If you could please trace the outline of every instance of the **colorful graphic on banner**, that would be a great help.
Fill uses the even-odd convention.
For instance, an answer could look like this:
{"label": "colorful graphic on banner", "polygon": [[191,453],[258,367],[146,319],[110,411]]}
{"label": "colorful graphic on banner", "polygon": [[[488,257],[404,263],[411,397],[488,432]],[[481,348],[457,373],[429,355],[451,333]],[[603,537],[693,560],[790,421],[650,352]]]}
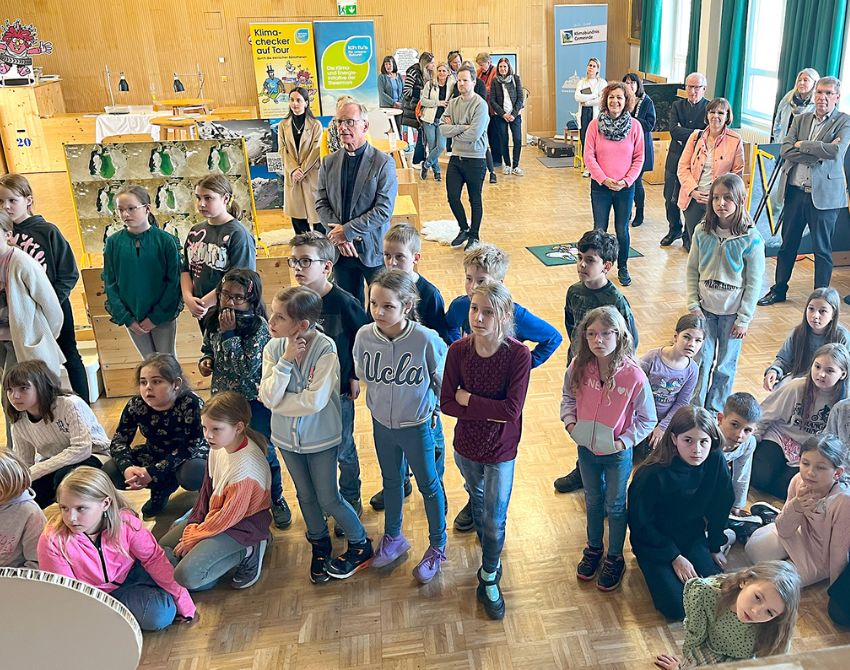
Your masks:
{"label": "colorful graphic on banner", "polygon": [[183,242],[190,228],[204,219],[195,210],[194,186],[203,177],[214,173],[224,174],[233,187],[235,200],[242,211],[241,221],[254,235],[254,212],[249,174],[243,138],[234,139],[102,144],[64,144],[75,209],[85,253],[102,253],[106,238],[125,227],[117,212],[116,196],[122,187],[129,184],[142,186],[149,192],[158,224]]}
{"label": "colorful graphic on banner", "polygon": [[23,24],[19,18],[12,24],[7,18],[0,29],[0,80],[27,80],[23,83],[32,83],[34,79],[32,68],[33,55],[52,54],[52,43],[39,40],[37,28],[32,24]]}
{"label": "colorful graphic on banner", "polygon": [[375,50],[375,33],[373,21],[318,21],[314,23],[317,60],[319,65],[322,113],[326,115],[334,115],[337,98],[342,95],[351,95],[368,107],[379,107],[377,77],[379,73]]}
{"label": "colorful graphic on banner", "polygon": [[261,118],[278,118],[288,113],[288,92],[298,86],[306,88],[310,95],[312,111],[318,116],[320,108],[318,100],[318,82],[312,24],[308,23],[278,23],[274,24],[250,24],[250,39],[254,63]]}
{"label": "colorful graphic on banner", "polygon": [[600,76],[606,78],[606,60],[608,8],[607,4],[595,5],[555,5],[554,10],[554,47],[556,107],[556,131],[560,134],[564,129],[568,121],[575,120],[578,112],[578,104],[575,99],[575,91],[579,80],[585,76],[587,61],[592,57],[599,59],[601,66]]}

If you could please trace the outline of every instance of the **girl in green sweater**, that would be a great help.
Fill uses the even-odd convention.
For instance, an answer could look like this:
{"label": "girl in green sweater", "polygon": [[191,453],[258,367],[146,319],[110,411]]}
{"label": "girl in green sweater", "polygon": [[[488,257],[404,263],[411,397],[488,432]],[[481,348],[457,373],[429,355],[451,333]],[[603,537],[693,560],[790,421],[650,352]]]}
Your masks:
{"label": "girl in green sweater", "polygon": [[675,670],[784,653],[788,651],[797,617],[801,587],[799,575],[791,563],[784,561],[766,561],[730,574],[689,579],[684,588],[684,623],[683,660],[673,655],[663,654],[656,657],[654,665],[665,670]]}
{"label": "girl in green sweater", "polygon": [[106,293],[106,308],[115,323],[125,326],[142,359],[154,353],[167,353],[175,356],[176,319],[183,306],[180,285],[180,252],[178,239],[159,228],[151,211],[151,198],[142,186],[126,186],[117,195],[118,212],[126,228],[107,238],[104,254],[104,270],[102,276]]}

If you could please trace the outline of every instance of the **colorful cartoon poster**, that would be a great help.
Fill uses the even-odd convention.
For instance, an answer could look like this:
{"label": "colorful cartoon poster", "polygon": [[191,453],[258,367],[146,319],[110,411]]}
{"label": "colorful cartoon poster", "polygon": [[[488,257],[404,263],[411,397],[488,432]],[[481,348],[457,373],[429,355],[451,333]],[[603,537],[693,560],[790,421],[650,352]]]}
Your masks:
{"label": "colorful cartoon poster", "polygon": [[32,24],[23,24],[19,18],[12,24],[7,18],[0,28],[0,74],[0,79],[11,85],[34,83],[34,75],[32,67],[34,55],[52,54],[52,43],[39,40],[37,28]]}
{"label": "colorful cartoon poster", "polygon": [[313,26],[309,23],[276,23],[272,24],[249,24],[250,40],[253,57],[261,118],[278,118],[288,113],[288,95],[291,90],[299,86],[307,89],[311,103],[311,110],[318,116],[320,112]]}
{"label": "colorful cartoon poster", "polygon": [[322,113],[326,115],[334,115],[336,106],[336,100],[343,95],[350,95],[368,107],[375,108],[379,106],[378,89],[378,67],[375,49],[375,33],[373,21],[318,21],[314,24],[317,60],[319,68]]}
{"label": "colorful cartoon poster", "polygon": [[117,211],[116,196],[124,185],[140,185],[147,190],[151,198],[153,212],[160,227],[176,236],[183,243],[190,228],[204,219],[195,211],[194,186],[203,177],[213,173],[225,174],[233,187],[234,198],[242,212],[240,220],[255,235],[254,210],[250,176],[243,139],[229,139],[103,144],[64,144],[71,187],[84,250],[88,254],[102,253],[106,238],[124,227]]}

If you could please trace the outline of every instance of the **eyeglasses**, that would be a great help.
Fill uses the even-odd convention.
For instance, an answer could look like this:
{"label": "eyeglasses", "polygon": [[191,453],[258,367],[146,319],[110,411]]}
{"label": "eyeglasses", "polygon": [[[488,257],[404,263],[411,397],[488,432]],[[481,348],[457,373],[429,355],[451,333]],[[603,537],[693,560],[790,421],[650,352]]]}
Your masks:
{"label": "eyeglasses", "polygon": [[358,123],[363,121],[363,119],[334,119],[333,122],[338,128],[344,126],[348,128],[352,128]]}
{"label": "eyeglasses", "polygon": [[248,299],[247,296],[241,294],[237,295],[232,294],[227,291],[223,290],[220,293],[222,300],[227,301],[235,305],[241,305],[246,303]]}
{"label": "eyeglasses", "polygon": [[121,214],[132,214],[136,209],[144,208],[148,205],[140,205],[138,206],[133,206],[125,208],[119,207],[117,211]]}
{"label": "eyeglasses", "polygon": [[704,89],[706,85],[686,85],[685,88],[691,90],[695,90]]}
{"label": "eyeglasses", "polygon": [[308,269],[314,263],[322,263],[327,262],[326,259],[300,258],[290,257],[287,261],[288,266],[293,269],[297,268],[304,269]]}

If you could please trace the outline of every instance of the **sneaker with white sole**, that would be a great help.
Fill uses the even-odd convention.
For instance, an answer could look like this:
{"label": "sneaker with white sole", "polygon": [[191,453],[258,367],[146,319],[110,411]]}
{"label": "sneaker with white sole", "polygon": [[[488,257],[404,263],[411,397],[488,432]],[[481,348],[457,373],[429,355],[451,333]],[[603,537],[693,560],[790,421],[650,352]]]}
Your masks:
{"label": "sneaker with white sole", "polygon": [[518,166],[514,167],[512,171],[513,175],[519,176],[523,176],[524,175],[524,171]]}
{"label": "sneaker with white sole", "polygon": [[373,555],[372,541],[367,538],[363,543],[356,543],[348,542],[348,547],[345,553],[337,557],[326,566],[326,571],[329,576],[336,579],[344,579],[369,566]]}
{"label": "sneaker with white sole", "polygon": [[231,586],[235,589],[244,589],[254,585],[259,580],[261,573],[263,559],[268,542],[269,541],[265,539],[252,546],[251,554],[245,557],[238,566],[232,579]]}
{"label": "sneaker with white sole", "polygon": [[503,175],[510,175],[512,174],[512,170],[510,166],[505,165],[503,168]]}
{"label": "sneaker with white sole", "polygon": [[776,518],[780,513],[780,509],[764,501],[758,501],[751,506],[750,513],[758,517],[762,520],[763,525],[767,525],[774,522]]}

